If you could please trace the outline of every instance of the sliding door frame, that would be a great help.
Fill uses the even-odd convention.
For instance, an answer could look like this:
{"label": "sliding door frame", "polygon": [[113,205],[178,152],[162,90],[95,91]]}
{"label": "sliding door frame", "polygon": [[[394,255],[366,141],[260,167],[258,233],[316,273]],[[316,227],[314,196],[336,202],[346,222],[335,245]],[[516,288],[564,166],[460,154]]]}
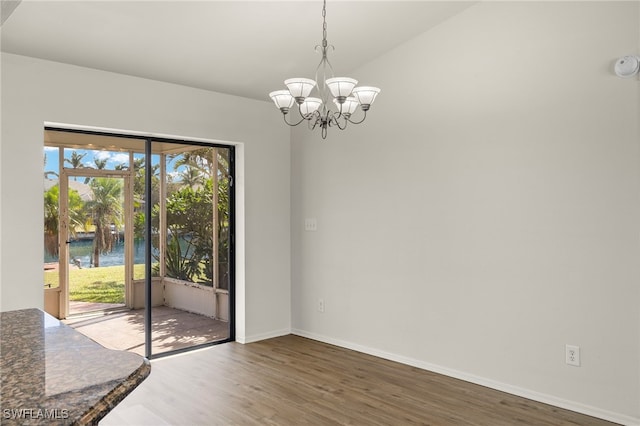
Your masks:
{"label": "sliding door frame", "polygon": [[[236,169],[236,152],[235,145],[178,138],[142,135],[76,128],[61,127],[49,125],[45,125],[44,130],[71,133],[138,140],[143,144],[139,152],[145,152],[145,167],[151,164],[153,143],[162,143],[195,146],[205,148],[229,149],[229,176],[230,180],[229,203],[230,232],[229,253],[229,335],[226,339],[194,345],[186,348],[153,354],[151,344],[152,340],[151,317],[152,304],[151,297],[152,278],[151,273],[151,250],[152,246],[151,237],[151,203],[145,203],[145,226],[146,244],[145,267],[145,328],[144,333],[146,358],[151,359],[188,351],[204,347],[235,341],[236,335],[236,254],[236,187],[235,183]],[[151,200],[151,173],[145,173],[145,200]],[[83,149],[96,149],[86,145]]]}

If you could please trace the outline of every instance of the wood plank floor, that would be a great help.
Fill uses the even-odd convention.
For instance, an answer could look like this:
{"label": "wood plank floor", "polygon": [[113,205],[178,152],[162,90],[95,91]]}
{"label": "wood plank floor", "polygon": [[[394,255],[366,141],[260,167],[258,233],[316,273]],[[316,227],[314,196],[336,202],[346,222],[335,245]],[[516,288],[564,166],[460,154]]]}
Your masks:
{"label": "wood plank floor", "polygon": [[102,420],[101,425],[414,425],[597,425],[612,425],[608,422],[390,361],[296,336],[290,335],[245,345],[230,343],[152,361],[152,370],[149,377],[108,415]]}

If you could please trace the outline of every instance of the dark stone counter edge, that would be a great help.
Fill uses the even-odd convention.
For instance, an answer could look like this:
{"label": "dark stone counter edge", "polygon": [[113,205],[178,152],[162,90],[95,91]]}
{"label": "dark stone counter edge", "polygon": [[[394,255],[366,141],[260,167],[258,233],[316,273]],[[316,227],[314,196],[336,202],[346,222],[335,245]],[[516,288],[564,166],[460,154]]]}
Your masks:
{"label": "dark stone counter edge", "polygon": [[143,364],[132,373],[121,383],[107,394],[95,405],[90,408],[78,419],[74,423],[74,425],[97,425],[99,421],[103,418],[119,403],[129,394],[150,374],[151,366],[148,359],[143,358]]}

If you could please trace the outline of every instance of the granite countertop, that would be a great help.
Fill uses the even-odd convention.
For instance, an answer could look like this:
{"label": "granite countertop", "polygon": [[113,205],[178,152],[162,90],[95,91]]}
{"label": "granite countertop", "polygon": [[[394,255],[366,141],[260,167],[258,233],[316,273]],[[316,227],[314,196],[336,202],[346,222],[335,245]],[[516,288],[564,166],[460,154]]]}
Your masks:
{"label": "granite countertop", "polygon": [[150,365],[148,360],[134,353],[107,349],[46,313],[37,309],[0,312],[0,425],[30,425],[45,424],[50,425],[95,424],[150,374]]}

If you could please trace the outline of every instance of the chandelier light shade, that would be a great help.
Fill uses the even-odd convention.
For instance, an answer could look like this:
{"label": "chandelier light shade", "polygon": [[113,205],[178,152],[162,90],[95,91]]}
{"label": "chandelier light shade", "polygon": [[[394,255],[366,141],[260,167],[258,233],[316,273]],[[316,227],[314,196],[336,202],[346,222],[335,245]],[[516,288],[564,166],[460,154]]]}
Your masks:
{"label": "chandelier light shade", "polygon": [[284,81],[290,93],[296,100],[300,98],[304,101],[304,98],[308,97],[311,92],[316,85],[316,81],[306,78],[291,78]]}
{"label": "chandelier light shade", "polygon": [[336,99],[340,103],[349,96],[358,82],[357,80],[351,78],[345,77],[335,77],[326,80],[326,84],[331,92],[331,93]]}
{"label": "chandelier light shade", "polygon": [[[306,121],[311,130],[320,127],[322,138],[326,139],[328,127],[334,126],[342,130],[346,129],[348,123],[359,124],[365,120],[367,112],[380,92],[380,88],[367,86],[357,87],[358,81],[349,77],[333,77],[333,69],[327,56],[329,46],[327,41],[326,6],[326,0],[324,0],[322,12],[323,20],[323,37],[321,45],[315,47],[322,54],[322,58],[316,69],[316,79],[302,78],[291,78],[284,81],[287,90],[272,91],[269,95],[281,112],[285,122],[290,126],[296,126]],[[291,122],[287,120],[287,115],[294,104],[297,104],[300,117],[298,122]],[[362,117],[358,120],[352,120],[352,116],[356,113],[359,108],[362,112]],[[310,96],[315,89],[318,93],[315,97]],[[332,99],[334,106],[328,101]]]}
{"label": "chandelier light shade", "polygon": [[279,90],[270,93],[269,95],[279,109],[282,111],[283,109],[287,111],[292,107],[295,101],[288,90]]}
{"label": "chandelier light shade", "polygon": [[334,99],[334,103],[336,106],[338,111],[347,118],[351,116],[356,110],[360,104],[356,98],[352,96],[346,98],[342,104],[337,100],[339,99]]}
{"label": "chandelier light shade", "polygon": [[312,97],[308,97],[299,105],[300,111],[303,116],[310,115],[314,113],[319,109],[322,104],[322,100],[318,98]]}
{"label": "chandelier light shade", "polygon": [[363,87],[358,87],[353,90],[353,94],[361,105],[364,111],[368,110],[370,106],[374,101],[381,89],[375,87],[361,86]]}

